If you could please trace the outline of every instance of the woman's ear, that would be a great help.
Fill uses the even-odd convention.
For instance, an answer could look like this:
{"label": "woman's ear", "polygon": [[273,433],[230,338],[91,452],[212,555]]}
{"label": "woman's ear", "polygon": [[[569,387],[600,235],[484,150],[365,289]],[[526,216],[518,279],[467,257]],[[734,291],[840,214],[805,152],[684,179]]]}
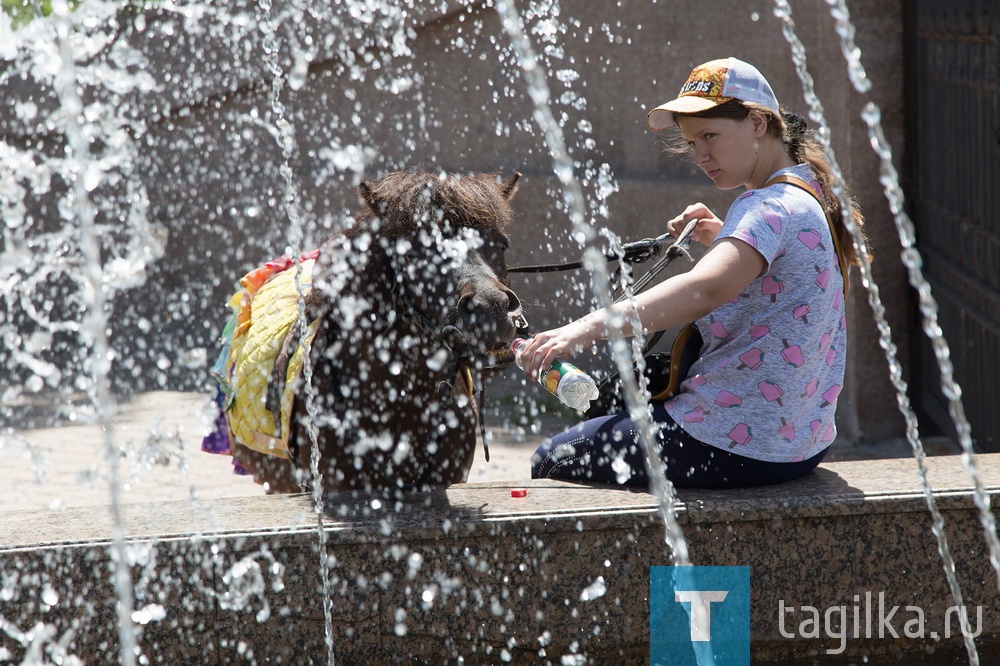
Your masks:
{"label": "woman's ear", "polygon": [[767,133],[768,127],[768,116],[765,114],[757,110],[749,110],[748,117],[753,124],[754,134],[757,138],[763,137]]}

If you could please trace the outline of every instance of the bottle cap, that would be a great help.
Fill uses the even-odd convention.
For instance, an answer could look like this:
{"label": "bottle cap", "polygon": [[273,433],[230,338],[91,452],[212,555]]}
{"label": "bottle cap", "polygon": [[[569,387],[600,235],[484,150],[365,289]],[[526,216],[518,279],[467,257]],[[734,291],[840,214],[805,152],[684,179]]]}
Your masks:
{"label": "bottle cap", "polygon": [[510,494],[512,498],[525,498],[527,495],[527,489],[521,488],[511,489]]}

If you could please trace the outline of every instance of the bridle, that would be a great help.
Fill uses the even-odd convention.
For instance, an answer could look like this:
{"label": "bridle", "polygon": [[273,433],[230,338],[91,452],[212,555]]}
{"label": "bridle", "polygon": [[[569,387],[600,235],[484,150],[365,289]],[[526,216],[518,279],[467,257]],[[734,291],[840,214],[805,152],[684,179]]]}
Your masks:
{"label": "bridle", "polygon": [[[496,369],[502,366],[491,362],[493,354],[479,352],[469,341],[465,334],[454,324],[439,325],[422,311],[414,302],[402,273],[396,269],[393,260],[386,255],[392,286],[391,293],[403,319],[407,320],[423,331],[429,338],[444,345],[449,350],[446,377],[456,377],[460,371],[466,380],[469,391],[469,397],[477,406],[477,419],[479,423],[486,462],[490,460],[485,424],[483,417],[484,385],[482,378],[482,370]],[[528,323],[520,310],[513,320],[515,328],[527,337]],[[445,380],[439,387],[442,400],[446,398],[453,386]]]}

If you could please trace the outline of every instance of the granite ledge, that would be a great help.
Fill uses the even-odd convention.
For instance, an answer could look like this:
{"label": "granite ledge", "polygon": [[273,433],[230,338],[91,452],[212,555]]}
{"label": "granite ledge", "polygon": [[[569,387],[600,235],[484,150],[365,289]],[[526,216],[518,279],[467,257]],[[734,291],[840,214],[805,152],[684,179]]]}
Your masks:
{"label": "granite ledge", "polygon": [[[468,483],[413,496],[405,502],[385,503],[346,494],[332,495],[325,500],[324,522],[332,543],[455,536],[501,529],[501,523],[533,522],[532,531],[587,530],[659,522],[657,498],[645,491],[544,480],[517,482]],[[827,463],[805,478],[781,485],[739,490],[679,490],[678,520],[681,525],[883,513],[924,512],[927,507],[914,459],[886,459]],[[128,540],[261,537],[290,538],[317,530],[317,521],[310,495],[289,495],[251,498],[234,498],[195,503],[185,501],[123,505],[121,513]],[[110,542],[112,514],[105,506],[5,514],[0,551],[7,551]],[[940,510],[974,509],[971,482],[958,455],[927,458],[928,476]],[[993,507],[1000,504],[1000,453],[976,456],[980,479]],[[528,497],[513,498],[510,489],[526,488]]]}

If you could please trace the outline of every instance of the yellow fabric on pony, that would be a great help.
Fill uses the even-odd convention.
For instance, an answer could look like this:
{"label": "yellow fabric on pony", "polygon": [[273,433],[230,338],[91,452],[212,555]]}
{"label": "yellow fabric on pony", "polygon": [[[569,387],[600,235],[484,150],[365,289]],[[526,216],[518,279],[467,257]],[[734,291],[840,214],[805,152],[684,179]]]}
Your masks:
{"label": "yellow fabric on pony", "polygon": [[[303,350],[314,338],[319,321],[310,322],[288,363],[284,386],[280,401],[280,423],[276,425],[275,416],[266,404],[268,389],[276,359],[291,328],[298,318],[299,291],[295,285],[296,273],[293,262],[291,266],[277,266],[270,264],[247,274],[241,282],[245,288],[233,295],[229,303],[234,312],[235,324],[223,375],[229,384],[226,415],[232,437],[240,444],[260,453],[285,458],[289,455],[288,445],[295,390],[303,364]],[[316,259],[310,258],[300,262],[299,282],[304,296],[312,289],[312,270]]]}

